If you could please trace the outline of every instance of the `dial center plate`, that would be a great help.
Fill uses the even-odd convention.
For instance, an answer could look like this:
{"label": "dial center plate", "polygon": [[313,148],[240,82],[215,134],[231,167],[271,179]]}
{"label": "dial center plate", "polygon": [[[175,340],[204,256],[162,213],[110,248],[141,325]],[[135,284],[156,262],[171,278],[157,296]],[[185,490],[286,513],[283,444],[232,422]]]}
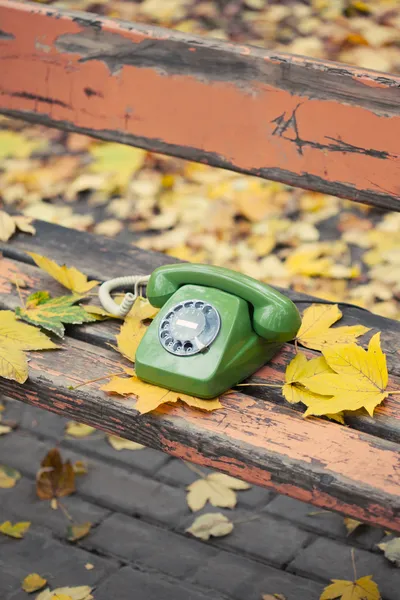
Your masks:
{"label": "dial center plate", "polygon": [[179,303],[169,310],[160,323],[159,328],[159,339],[162,346],[169,352],[178,356],[189,356],[205,350],[215,339],[220,329],[220,317],[218,311],[210,304],[204,301],[195,299]]}

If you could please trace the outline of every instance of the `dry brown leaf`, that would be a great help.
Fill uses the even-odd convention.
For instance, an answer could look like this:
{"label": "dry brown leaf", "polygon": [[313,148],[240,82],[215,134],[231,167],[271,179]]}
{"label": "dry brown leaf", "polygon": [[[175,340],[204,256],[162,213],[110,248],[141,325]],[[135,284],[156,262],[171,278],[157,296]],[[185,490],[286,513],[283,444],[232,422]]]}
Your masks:
{"label": "dry brown leaf", "polygon": [[37,494],[40,499],[48,499],[50,500],[70,495],[75,491],[75,475],[73,467],[69,461],[64,463],[58,449],[53,447],[48,453],[42,461],[41,466],[37,474],[36,481],[36,490]]}

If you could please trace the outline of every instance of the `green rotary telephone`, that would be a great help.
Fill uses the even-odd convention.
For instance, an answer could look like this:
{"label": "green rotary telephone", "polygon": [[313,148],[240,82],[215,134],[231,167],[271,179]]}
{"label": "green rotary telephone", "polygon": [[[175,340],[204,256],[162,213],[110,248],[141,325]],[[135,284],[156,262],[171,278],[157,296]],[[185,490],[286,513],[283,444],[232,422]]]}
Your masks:
{"label": "green rotary telephone", "polygon": [[[122,316],[127,314],[139,293],[140,286],[147,284],[147,295],[149,302],[160,310],[148,328],[136,352],[136,373],[139,378],[149,383],[179,392],[203,398],[213,398],[225,391],[249,376],[272,357],[284,343],[294,338],[301,324],[299,312],[291,300],[269,286],[250,277],[225,268],[198,264],[181,263],[159,267],[149,276],[127,276],[107,281],[101,286],[99,294],[101,303],[107,311]],[[121,305],[117,305],[110,296],[110,290],[126,285],[135,285],[135,294],[127,294]]]}
{"label": "green rotary telephone", "polygon": [[221,267],[185,263],[164,266],[156,269],[149,278],[144,278],[147,283],[147,297],[151,304],[161,309],[148,328],[136,352],[136,373],[138,377],[149,383],[179,392],[203,398],[212,398],[220,394],[249,376],[270,359],[284,343],[294,338],[300,326],[301,320],[298,310],[291,300],[269,286],[250,277]]}

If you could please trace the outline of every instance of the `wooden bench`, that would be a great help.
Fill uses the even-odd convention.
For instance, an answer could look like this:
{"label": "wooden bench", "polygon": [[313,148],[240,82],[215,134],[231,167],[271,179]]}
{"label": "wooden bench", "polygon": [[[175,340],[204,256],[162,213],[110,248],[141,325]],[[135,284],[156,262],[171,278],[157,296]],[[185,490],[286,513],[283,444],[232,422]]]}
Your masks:
{"label": "wooden bench", "polygon": [[[346,197],[380,207],[400,210],[397,147],[400,131],[399,78],[331,63],[268,53],[256,48],[197,38],[171,31],[102,19],[92,15],[63,13],[45,5],[0,1],[0,112],[11,116],[134,145]],[[203,464],[329,510],[400,532],[400,396],[390,396],[372,417],[357,415],[347,419],[349,428],[321,419],[303,419],[300,408],[286,404],[278,390],[256,387],[239,388],[222,396],[223,409],[207,414],[182,405],[161,407],[156,412],[141,416],[135,410],[135,401],[106,396],[99,381],[74,391],[67,387],[120,369],[121,358],[107,346],[116,339],[117,323],[108,322],[69,328],[61,351],[32,353],[29,379],[23,386],[1,378],[0,387],[2,394],[52,411],[193,462]],[[0,264],[0,308],[13,309],[21,303],[11,279],[20,275],[28,284],[23,296],[42,288],[59,295],[62,288],[34,265],[25,251],[34,251],[75,267],[102,281],[128,272],[146,274],[172,258],[37,221],[35,237],[20,234],[0,247],[4,257]],[[343,325],[360,323],[381,332],[382,348],[387,355],[390,377],[388,389],[400,389],[399,345],[400,323],[352,306],[343,306]],[[277,356],[247,381],[255,383],[283,383],[285,367],[296,351],[293,344],[286,344]],[[286,290],[302,312],[314,299]]]}

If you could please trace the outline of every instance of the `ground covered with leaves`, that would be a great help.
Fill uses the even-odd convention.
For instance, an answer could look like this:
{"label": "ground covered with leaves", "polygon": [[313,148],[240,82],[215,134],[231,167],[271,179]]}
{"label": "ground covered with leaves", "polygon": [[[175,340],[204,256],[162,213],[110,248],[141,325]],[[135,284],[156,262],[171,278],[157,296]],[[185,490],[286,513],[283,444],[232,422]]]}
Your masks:
{"label": "ground covered with leaves", "polygon": [[[0,188],[3,207],[7,213],[22,212],[23,216],[38,218],[70,227],[110,236],[186,260],[226,266],[273,284],[312,294],[334,302],[348,301],[394,319],[400,317],[400,214],[386,213],[324,194],[308,192],[277,183],[192,163],[112,143],[102,143],[85,136],[65,133],[2,118],[0,122]],[[200,1],[186,0],[144,0],[140,2],[76,2],[72,1],[51,3],[64,8],[86,10],[109,16],[165,26],[183,31],[321,58],[325,58],[394,73],[400,73],[400,5],[398,0],[311,0],[307,2],[275,2],[263,0]],[[12,223],[1,218],[0,235],[5,240],[17,229],[29,230],[28,222],[21,219]]]}

